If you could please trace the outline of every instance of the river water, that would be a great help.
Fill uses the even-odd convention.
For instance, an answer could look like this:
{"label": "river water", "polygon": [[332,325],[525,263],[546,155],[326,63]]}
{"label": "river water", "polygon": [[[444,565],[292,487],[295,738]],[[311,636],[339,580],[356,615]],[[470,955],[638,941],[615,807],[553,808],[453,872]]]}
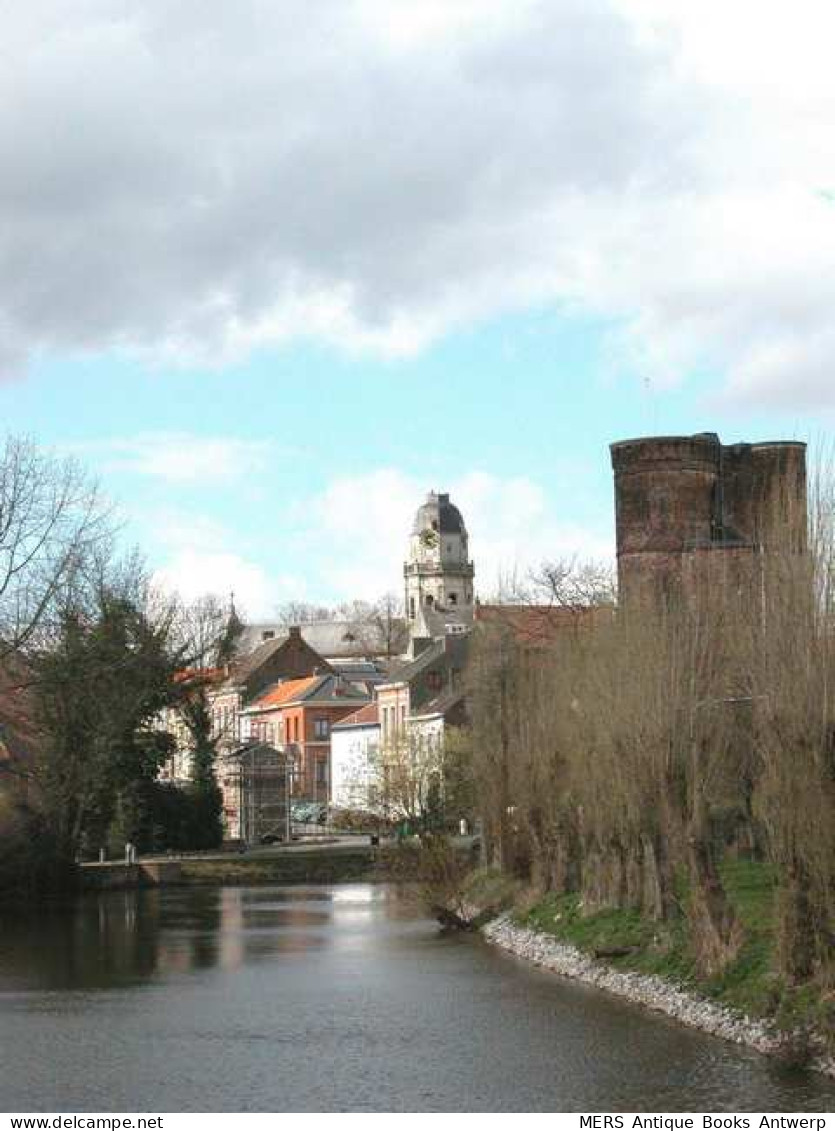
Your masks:
{"label": "river water", "polygon": [[4,1111],[534,1111],[835,1110],[835,1085],[814,1075],[789,1074],[768,1060],[518,962],[474,938],[448,937],[385,886],[352,885],[310,888],[178,888],[87,897],[71,909],[0,921],[0,1108]]}

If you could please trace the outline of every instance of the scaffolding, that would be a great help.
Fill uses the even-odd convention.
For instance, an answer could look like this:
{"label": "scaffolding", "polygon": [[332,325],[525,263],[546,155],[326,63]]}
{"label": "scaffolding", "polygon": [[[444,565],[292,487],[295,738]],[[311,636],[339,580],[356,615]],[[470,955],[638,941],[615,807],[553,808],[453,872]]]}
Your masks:
{"label": "scaffolding", "polygon": [[274,840],[290,841],[290,797],[291,763],[284,753],[266,744],[254,744],[237,751],[239,796],[240,837],[243,842],[250,845],[264,843]]}

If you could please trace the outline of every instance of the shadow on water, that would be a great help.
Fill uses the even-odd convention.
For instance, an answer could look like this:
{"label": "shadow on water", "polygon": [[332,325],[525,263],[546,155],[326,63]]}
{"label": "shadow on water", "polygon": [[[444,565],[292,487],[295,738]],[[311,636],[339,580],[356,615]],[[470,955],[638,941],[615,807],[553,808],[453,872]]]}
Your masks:
{"label": "shadow on water", "polygon": [[835,1086],[820,1077],[785,1073],[765,1059],[520,963],[470,937],[442,936],[432,922],[386,887],[360,884],[326,888],[175,888],[85,897],[69,908],[0,922],[0,1042],[6,1063],[0,1085],[0,1110],[359,1111],[832,1110]]}

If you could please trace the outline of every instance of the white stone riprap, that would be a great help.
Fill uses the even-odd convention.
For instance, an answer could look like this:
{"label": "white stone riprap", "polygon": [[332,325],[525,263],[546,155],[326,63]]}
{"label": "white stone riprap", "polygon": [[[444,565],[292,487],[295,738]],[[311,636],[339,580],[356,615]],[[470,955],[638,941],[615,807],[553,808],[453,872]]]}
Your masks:
{"label": "white stone riprap", "polygon": [[[483,936],[490,942],[524,960],[568,978],[577,980],[667,1015],[684,1024],[729,1041],[772,1055],[780,1052],[783,1041],[766,1022],[754,1020],[656,976],[615,969],[548,935],[516,925],[508,916],[499,916],[482,929]],[[821,1057],[811,1067],[835,1077],[835,1060]]]}

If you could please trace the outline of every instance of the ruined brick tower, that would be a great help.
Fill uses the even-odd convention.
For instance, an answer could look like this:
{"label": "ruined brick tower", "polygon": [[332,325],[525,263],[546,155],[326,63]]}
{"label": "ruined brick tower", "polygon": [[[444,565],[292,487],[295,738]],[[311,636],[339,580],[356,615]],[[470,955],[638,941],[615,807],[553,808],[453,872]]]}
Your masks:
{"label": "ruined brick tower", "polygon": [[[614,469],[619,592],[622,604],[657,597],[672,599],[686,592],[689,584],[716,563],[723,567],[745,562],[779,544],[805,550],[807,517],[805,443],[789,442],[722,445],[716,433],[703,433],[691,436],[652,437],[622,441],[611,445],[611,456]],[[719,564],[714,555],[722,554]]]}

